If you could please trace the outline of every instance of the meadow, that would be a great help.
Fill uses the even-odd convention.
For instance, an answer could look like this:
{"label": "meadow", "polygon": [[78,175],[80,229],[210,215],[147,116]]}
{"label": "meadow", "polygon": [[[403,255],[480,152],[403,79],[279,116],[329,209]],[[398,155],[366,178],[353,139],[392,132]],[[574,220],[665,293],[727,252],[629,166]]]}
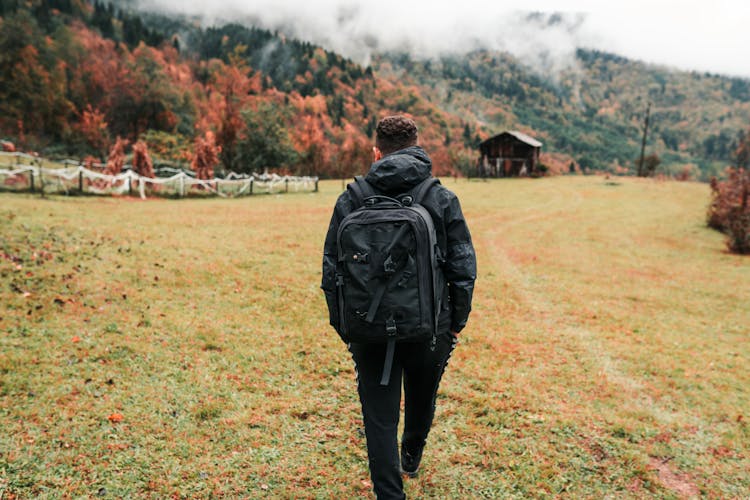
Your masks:
{"label": "meadow", "polygon": [[[141,199],[0,194],[0,498],[369,498],[371,494],[353,364],[346,349],[329,326],[319,283],[322,243],[341,181],[320,183],[320,192],[254,196],[240,199]],[[726,253],[723,236],[705,227],[708,185],[639,179],[571,176],[536,180],[443,181],[460,196],[479,259],[473,312],[441,385],[435,422],[419,478],[406,480],[407,496],[415,498],[750,498],[750,305],[750,259]]]}

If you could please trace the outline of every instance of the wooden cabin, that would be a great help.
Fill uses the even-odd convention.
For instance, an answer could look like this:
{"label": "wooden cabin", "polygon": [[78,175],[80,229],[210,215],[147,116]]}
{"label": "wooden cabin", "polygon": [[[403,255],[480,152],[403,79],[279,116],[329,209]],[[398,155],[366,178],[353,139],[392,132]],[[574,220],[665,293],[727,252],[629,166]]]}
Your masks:
{"label": "wooden cabin", "polygon": [[505,177],[534,176],[539,175],[538,168],[540,151],[542,143],[523,133],[516,131],[506,131],[484,141],[479,145],[480,155],[478,162],[478,177]]}

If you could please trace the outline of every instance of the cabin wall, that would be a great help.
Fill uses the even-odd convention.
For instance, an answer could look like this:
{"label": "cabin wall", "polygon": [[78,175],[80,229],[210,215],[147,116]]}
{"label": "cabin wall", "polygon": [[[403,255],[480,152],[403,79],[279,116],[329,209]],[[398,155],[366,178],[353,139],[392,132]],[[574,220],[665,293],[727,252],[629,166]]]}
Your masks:
{"label": "cabin wall", "polygon": [[478,174],[482,177],[512,177],[522,175],[531,175],[536,169],[539,159],[539,148],[524,143],[513,138],[502,137],[487,144],[480,146],[480,157],[478,167]]}

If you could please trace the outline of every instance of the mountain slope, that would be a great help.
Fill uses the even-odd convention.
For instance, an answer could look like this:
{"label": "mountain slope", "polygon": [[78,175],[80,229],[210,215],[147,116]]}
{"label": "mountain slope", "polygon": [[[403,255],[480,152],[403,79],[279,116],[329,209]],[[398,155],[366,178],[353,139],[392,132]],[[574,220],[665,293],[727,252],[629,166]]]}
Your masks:
{"label": "mountain slope", "polygon": [[708,74],[672,71],[601,52],[577,50],[576,66],[552,77],[539,76],[511,55],[478,51],[463,57],[446,57],[431,61],[416,61],[403,54],[388,54],[376,60],[376,73],[419,86],[443,109],[462,116],[477,127],[483,136],[506,129],[522,129],[544,141],[544,150],[568,153],[583,167],[613,171],[633,170],[640,148],[646,107],[651,103],[647,152],[658,153],[667,171],[692,163],[706,175],[715,173],[731,162],[740,136],[750,126],[750,81]]}
{"label": "mountain slope", "polygon": [[369,147],[377,118],[390,113],[408,113],[418,118],[423,145],[432,153],[437,174],[473,173],[477,142],[505,129],[518,129],[542,140],[546,154],[542,162],[556,163],[555,171],[566,171],[571,163],[583,169],[632,173],[639,154],[645,108],[651,102],[651,123],[646,150],[661,157],[661,172],[672,173],[686,169],[696,177],[708,178],[730,163],[739,138],[750,122],[750,81],[705,74],[676,72],[599,52],[578,50],[575,63],[560,73],[542,76],[511,55],[478,50],[466,55],[418,61],[406,54],[377,54],[371,67],[364,67],[323,48],[267,30],[235,24],[204,27],[197,20],[136,11],[117,3],[77,0],[0,1],[0,134],[23,148],[58,155],[92,155],[101,159],[117,137],[147,141],[153,154],[164,159],[189,161],[197,137],[215,133],[224,169],[243,170],[270,168],[329,176],[350,176],[369,164]]}

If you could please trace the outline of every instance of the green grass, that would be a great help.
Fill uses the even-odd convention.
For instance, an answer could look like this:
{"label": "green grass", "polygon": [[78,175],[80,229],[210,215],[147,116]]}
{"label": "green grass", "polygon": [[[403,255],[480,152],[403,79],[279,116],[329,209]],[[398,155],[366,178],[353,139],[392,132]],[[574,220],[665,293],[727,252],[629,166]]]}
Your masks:
{"label": "green grass", "polygon": [[[322,242],[341,182],[321,182],[321,192],[222,200],[145,200],[0,194],[0,459],[0,498],[127,497],[368,498],[370,489],[353,366],[347,352],[328,325],[319,279]],[[707,185],[593,177],[483,182],[445,181],[461,198],[478,254],[479,276],[472,315],[440,388],[437,414],[420,477],[405,484],[411,498],[605,498],[682,497],[741,498],[750,496],[750,445],[748,388],[750,384],[750,259],[727,254],[721,235],[705,228],[704,215],[709,195]]]}

